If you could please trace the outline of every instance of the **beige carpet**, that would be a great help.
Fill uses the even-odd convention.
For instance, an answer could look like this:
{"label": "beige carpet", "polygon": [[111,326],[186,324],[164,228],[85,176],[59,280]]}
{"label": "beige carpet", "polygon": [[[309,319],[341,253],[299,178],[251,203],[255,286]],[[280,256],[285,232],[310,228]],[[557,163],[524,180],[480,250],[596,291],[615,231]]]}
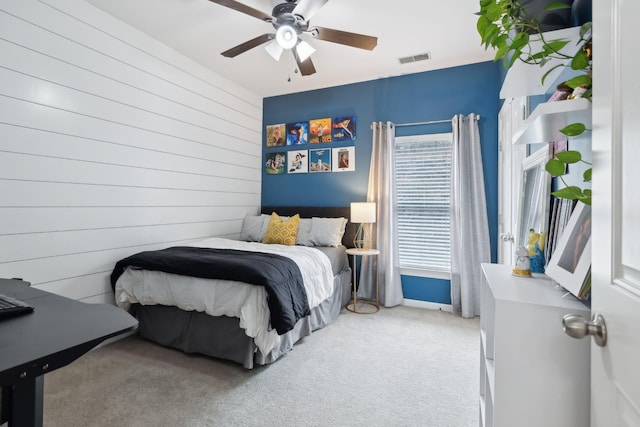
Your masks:
{"label": "beige carpet", "polygon": [[381,311],[372,315],[360,315],[344,311],[336,322],[299,342],[291,352],[273,364],[249,371],[235,364],[167,349],[133,336],[90,352],[72,364],[45,376],[44,423],[45,427],[118,426],[398,426],[470,427],[478,425],[479,319],[468,320],[449,313],[402,306]]}

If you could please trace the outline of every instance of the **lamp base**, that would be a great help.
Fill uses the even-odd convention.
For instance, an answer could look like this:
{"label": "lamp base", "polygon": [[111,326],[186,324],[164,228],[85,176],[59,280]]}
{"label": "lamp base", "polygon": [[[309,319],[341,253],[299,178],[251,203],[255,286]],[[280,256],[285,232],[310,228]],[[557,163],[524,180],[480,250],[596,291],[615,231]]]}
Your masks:
{"label": "lamp base", "polygon": [[353,243],[355,248],[362,249],[369,249],[371,246],[371,240],[367,238],[367,233],[365,228],[364,223],[360,223],[358,226]]}

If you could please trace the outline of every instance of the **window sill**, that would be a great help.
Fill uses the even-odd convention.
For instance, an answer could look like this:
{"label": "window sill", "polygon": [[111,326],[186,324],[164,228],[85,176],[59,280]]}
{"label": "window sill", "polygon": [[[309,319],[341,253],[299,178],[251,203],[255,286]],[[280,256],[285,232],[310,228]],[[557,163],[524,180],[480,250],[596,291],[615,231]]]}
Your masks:
{"label": "window sill", "polygon": [[400,268],[400,274],[403,275],[417,277],[432,278],[439,279],[450,280],[451,276],[450,272],[448,271],[432,270],[420,269],[404,268]]}

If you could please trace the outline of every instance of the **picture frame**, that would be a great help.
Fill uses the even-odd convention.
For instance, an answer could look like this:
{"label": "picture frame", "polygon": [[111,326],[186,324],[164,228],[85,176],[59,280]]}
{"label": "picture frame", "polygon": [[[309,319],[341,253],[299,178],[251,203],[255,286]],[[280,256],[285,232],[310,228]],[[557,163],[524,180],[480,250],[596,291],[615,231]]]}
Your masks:
{"label": "picture frame", "polygon": [[356,139],[356,116],[342,116],[333,118],[332,125],[332,142],[355,141]]}
{"label": "picture frame", "polygon": [[269,175],[276,175],[285,173],[285,166],[286,152],[269,152],[265,154],[265,173]]}
{"label": "picture frame", "polygon": [[545,146],[529,156],[522,161],[521,173],[522,173],[518,214],[518,226],[515,244],[517,246],[527,246],[529,233],[531,229],[539,233],[548,232],[549,228],[549,216],[551,185],[551,175],[546,171],[545,166],[546,162],[551,158],[551,146]]}
{"label": "picture frame", "polygon": [[308,173],[308,165],[309,163],[308,150],[292,150],[287,152],[288,157],[287,166],[287,173],[292,174]]}
{"label": "picture frame", "polygon": [[329,147],[325,149],[319,149],[309,150],[309,171],[312,173],[331,172],[332,151]]}
{"label": "picture frame", "polygon": [[308,136],[309,122],[305,121],[299,121],[301,122],[289,123],[286,124],[286,141],[288,146],[295,145],[308,144]]}
{"label": "picture frame", "polygon": [[587,293],[583,292],[589,284],[591,263],[591,206],[579,202],[574,209],[546,269],[546,274],[569,292],[578,298],[584,298]]}
{"label": "picture frame", "polygon": [[277,147],[286,145],[286,125],[283,123],[279,124],[267,125],[266,130],[266,147]]}
{"label": "picture frame", "polygon": [[309,121],[309,143],[312,144],[324,143],[328,143],[332,142],[332,118],[323,118],[321,119],[315,119]]}
{"label": "picture frame", "polygon": [[355,146],[348,146],[346,147],[332,148],[332,162],[333,172],[342,172],[355,171]]}

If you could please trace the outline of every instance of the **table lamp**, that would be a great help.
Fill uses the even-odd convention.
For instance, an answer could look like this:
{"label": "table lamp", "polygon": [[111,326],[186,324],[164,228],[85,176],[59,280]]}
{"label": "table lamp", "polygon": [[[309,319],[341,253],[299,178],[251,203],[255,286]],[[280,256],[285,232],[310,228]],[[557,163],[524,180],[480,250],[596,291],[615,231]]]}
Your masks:
{"label": "table lamp", "polygon": [[357,230],[354,241],[354,247],[362,249],[369,249],[371,245],[371,240],[368,227],[365,228],[364,224],[376,223],[376,204],[373,202],[352,202],[350,206],[351,222],[359,224]]}

